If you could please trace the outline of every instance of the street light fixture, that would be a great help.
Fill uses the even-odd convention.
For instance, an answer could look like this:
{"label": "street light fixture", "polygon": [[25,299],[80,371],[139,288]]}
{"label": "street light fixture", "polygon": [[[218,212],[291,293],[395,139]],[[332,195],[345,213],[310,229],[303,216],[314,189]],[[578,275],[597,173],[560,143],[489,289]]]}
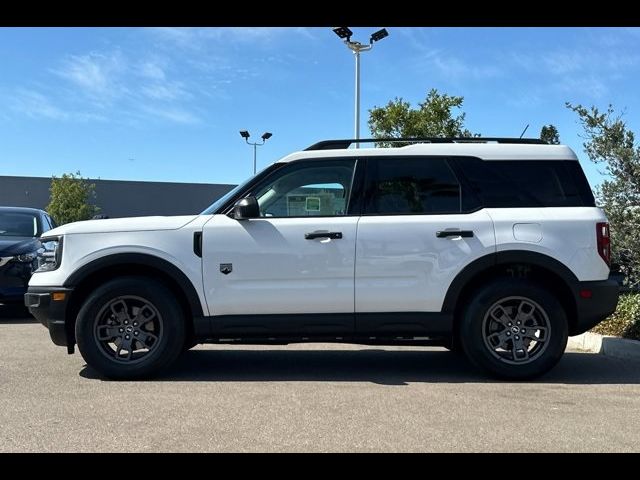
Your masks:
{"label": "street light fixture", "polygon": [[388,36],[388,34],[387,30],[383,28],[383,29],[380,30],[372,34],[370,39],[370,43],[376,42]]}
{"label": "street light fixture", "polygon": [[332,30],[340,37],[338,38],[350,40],[350,38],[353,34],[353,32],[347,27],[336,27]]}
{"label": "street light fixture", "polygon": [[250,135],[247,130],[238,131],[243,139],[244,138],[247,144],[254,146],[253,166],[253,170],[254,176],[256,173],[256,152],[257,146],[263,145],[268,139],[272,137],[272,133],[268,132],[263,133],[262,137],[262,143],[257,143],[249,142]]}
{"label": "street light fixture", "polygon": [[[369,44],[365,44],[355,41],[350,41],[354,33],[347,27],[336,27],[332,29],[338,37],[343,40],[345,44],[355,54],[355,139],[360,139],[360,53],[372,49],[374,43],[383,39],[389,35],[387,30],[384,28],[373,33],[370,38]],[[359,148],[359,144],[355,142],[355,148]]]}

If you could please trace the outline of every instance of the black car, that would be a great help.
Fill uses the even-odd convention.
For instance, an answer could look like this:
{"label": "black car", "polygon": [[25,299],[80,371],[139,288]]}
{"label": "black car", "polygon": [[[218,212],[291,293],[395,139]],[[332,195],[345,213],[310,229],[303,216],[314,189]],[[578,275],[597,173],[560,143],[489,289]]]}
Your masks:
{"label": "black car", "polygon": [[14,207],[0,207],[0,303],[7,303],[22,302],[32,273],[38,267],[37,252],[41,245],[38,239],[42,233],[52,229],[56,226],[50,216],[44,211],[32,208]]}

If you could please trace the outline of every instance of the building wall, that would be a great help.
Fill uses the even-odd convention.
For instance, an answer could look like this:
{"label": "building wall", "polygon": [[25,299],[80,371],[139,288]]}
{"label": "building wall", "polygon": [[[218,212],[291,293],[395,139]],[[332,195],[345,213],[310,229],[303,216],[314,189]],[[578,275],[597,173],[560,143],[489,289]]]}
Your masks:
{"label": "building wall", "polygon": [[[235,185],[221,184],[213,184],[101,180],[89,180],[96,185],[96,203],[101,209],[100,213],[107,215],[111,218],[156,215],[182,215],[199,213],[216,200],[233,188]],[[34,177],[0,176],[0,206],[20,206],[44,209],[49,202],[50,178]]]}

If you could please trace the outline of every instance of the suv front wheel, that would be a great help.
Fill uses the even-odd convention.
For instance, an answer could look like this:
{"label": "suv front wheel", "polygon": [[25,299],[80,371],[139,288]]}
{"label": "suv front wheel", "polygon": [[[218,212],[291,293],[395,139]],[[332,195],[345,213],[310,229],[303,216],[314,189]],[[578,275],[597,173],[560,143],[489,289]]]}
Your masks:
{"label": "suv front wheel", "polygon": [[473,363],[497,377],[509,379],[527,379],[544,374],[558,362],[564,353],[568,337],[568,327],[566,314],[560,302],[547,290],[535,283],[521,279],[502,279],[493,282],[478,291],[472,298],[462,316],[459,330],[461,344],[466,355]]}
{"label": "suv front wheel", "polygon": [[146,277],[128,277],[111,280],[99,287],[85,301],[78,315],[76,325],[76,338],[79,350],[88,365],[109,378],[120,379],[143,378],[156,373],[174,361],[182,351],[185,339],[185,321],[183,312],[171,291],[161,283]]}

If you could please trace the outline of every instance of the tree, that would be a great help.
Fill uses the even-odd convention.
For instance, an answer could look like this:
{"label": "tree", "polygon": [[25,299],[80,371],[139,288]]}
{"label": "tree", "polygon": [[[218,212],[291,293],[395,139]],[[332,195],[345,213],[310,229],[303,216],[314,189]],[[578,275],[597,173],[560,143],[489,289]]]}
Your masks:
{"label": "tree", "polygon": [[540,134],[540,139],[550,144],[555,145],[559,145],[560,143],[559,133],[557,129],[554,125],[550,124],[542,127]]}
{"label": "tree", "polygon": [[640,284],[640,147],[636,145],[634,132],[628,129],[621,115],[616,114],[611,104],[604,113],[594,106],[587,108],[580,105],[575,106],[567,102],[566,106],[577,114],[585,133],[584,149],[591,161],[604,165],[604,172],[608,177],[596,191],[596,195],[599,204],[605,211],[610,223],[612,246],[612,260],[619,265],[621,271],[625,276],[625,282],[632,287]]}
{"label": "tree", "polygon": [[[464,127],[465,112],[454,116],[452,109],[461,109],[464,98],[440,93],[435,89],[431,89],[428,93],[424,102],[418,104],[418,108],[412,108],[409,102],[397,97],[383,107],[375,107],[369,110],[369,119],[368,124],[373,138],[431,137],[471,137],[472,133]],[[378,146],[401,146],[401,143],[378,142]]]}
{"label": "tree", "polygon": [[72,222],[90,219],[101,210],[91,201],[95,201],[95,185],[82,178],[79,171],[75,173],[63,174],[61,178],[52,177],[50,189],[50,201],[46,209],[58,225],[61,225]]}

